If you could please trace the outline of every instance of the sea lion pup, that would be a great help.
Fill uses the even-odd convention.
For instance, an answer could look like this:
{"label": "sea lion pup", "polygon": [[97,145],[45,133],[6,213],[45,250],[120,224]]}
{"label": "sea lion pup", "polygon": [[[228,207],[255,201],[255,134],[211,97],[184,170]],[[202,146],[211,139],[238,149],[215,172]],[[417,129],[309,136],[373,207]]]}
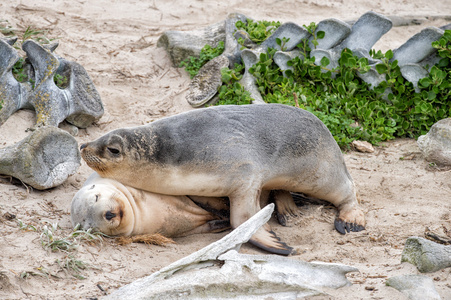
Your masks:
{"label": "sea lion pup", "polygon": [[[115,180],[100,177],[97,173],[92,173],[81,189],[74,195],[71,205],[71,221],[73,225],[80,224],[83,229],[91,228],[111,236],[128,236],[159,233],[167,237],[178,237],[198,233],[219,232],[230,228],[227,203],[218,198],[213,201],[217,214],[209,212],[195,204],[188,196],[171,196],[148,192],[128,187]],[[208,203],[209,199],[205,198],[205,206],[210,207]]]}
{"label": "sea lion pup", "polygon": [[[103,177],[114,179],[136,188],[168,195],[193,195],[213,197],[230,197],[230,225],[235,228],[260,210],[259,200],[262,190],[281,190],[301,193],[331,202],[338,208],[339,214],[335,222],[336,229],[342,233],[363,230],[365,225],[364,215],[358,205],[353,181],[347,169],[340,149],[326,126],[316,117],[306,110],[279,104],[264,104],[266,105],[218,106],[194,110],[165,118],[143,126],[113,130],[92,142],[81,145],[81,155],[88,165]],[[281,242],[266,223],[249,241],[255,245],[270,252],[287,255],[292,252],[292,248]]]}

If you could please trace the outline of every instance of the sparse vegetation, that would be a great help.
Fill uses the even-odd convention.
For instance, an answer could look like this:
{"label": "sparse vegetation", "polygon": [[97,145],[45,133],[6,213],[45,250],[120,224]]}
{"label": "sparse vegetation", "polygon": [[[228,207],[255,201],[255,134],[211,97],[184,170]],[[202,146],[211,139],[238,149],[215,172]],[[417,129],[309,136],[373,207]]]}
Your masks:
{"label": "sparse vegetation", "polygon": [[[0,20],[0,31],[4,36],[8,37],[12,37],[17,36],[18,38],[13,47],[19,50],[21,49],[22,45],[26,40],[31,39],[43,45],[49,44],[56,39],[48,38],[46,31],[33,28],[34,27],[29,26],[22,32],[19,30],[15,29],[4,20]],[[27,72],[27,68],[31,69],[32,68],[24,57],[20,57],[13,67],[12,70],[14,76],[18,82],[29,82],[34,89],[34,80],[30,74],[30,72]],[[68,82],[68,78],[61,74],[55,74],[54,81],[57,86],[61,88],[65,88]],[[0,104],[0,110],[1,108],[1,102]]]}

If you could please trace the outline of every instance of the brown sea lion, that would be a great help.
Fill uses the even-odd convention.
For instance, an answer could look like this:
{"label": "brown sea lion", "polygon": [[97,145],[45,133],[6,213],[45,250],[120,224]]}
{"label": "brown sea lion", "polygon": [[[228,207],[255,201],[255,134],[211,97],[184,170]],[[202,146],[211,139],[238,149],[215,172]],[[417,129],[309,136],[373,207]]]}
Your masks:
{"label": "brown sea lion", "polygon": [[[103,177],[115,179],[127,185],[152,192],[170,195],[192,195],[212,197],[230,197],[230,219],[233,229],[260,210],[259,198],[262,191],[281,190],[301,193],[331,202],[338,208],[339,214],[335,222],[336,229],[341,233],[363,230],[365,225],[364,214],[358,206],[354,183],[347,169],[340,149],[326,126],[316,117],[306,110],[279,104],[264,104],[266,105],[220,106],[194,110],[165,118],[143,126],[113,130],[92,142],[80,146],[82,156],[89,166]],[[252,236],[250,242],[259,247],[274,253],[289,255],[293,249],[278,239],[267,225]]]}
{"label": "brown sea lion", "polygon": [[[216,232],[222,231],[230,227],[227,214],[228,208],[227,201],[216,198],[213,202],[216,214],[207,211],[199,206],[190,198],[186,196],[174,196],[152,193],[126,186],[115,180],[100,177],[97,173],[93,173],[86,181],[82,188],[74,195],[71,205],[71,221],[73,225],[80,224],[83,229],[91,228],[111,236],[127,236],[159,233],[167,237],[178,237],[197,233]],[[210,200],[206,197],[204,206],[212,207],[206,202]]]}

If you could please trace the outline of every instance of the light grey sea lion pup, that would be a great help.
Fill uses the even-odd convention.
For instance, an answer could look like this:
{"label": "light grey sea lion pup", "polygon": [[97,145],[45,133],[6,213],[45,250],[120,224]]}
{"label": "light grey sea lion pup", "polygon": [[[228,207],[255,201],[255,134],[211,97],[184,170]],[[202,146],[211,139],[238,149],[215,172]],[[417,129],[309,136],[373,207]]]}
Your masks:
{"label": "light grey sea lion pup", "polygon": [[[73,225],[80,224],[83,229],[93,228],[110,236],[128,236],[159,233],[167,237],[178,237],[197,233],[218,232],[230,228],[228,217],[222,217],[218,214],[214,214],[203,209],[186,196],[174,196],[152,193],[126,186],[115,180],[101,177],[94,172],[86,181],[81,189],[74,195],[71,205],[71,221]],[[227,204],[221,202],[220,198],[215,198],[216,211],[228,210]],[[198,197],[198,200],[208,201],[208,198]]]}
{"label": "light grey sea lion pup", "polygon": [[[317,117],[305,110],[280,104],[221,106],[194,110],[162,119],[143,126],[114,130],[92,142],[81,145],[81,154],[87,164],[103,177],[111,178],[136,188],[168,195],[192,195],[214,197],[230,197],[230,225],[235,228],[261,209],[259,202],[261,191],[280,190],[303,193],[313,197],[329,201],[339,209],[339,215],[335,222],[336,229],[341,233],[363,230],[365,225],[364,215],[358,205],[354,183],[345,165],[341,151],[328,129]],[[250,242],[259,247],[274,253],[289,255],[293,249],[284,243],[265,225],[253,236]]]}

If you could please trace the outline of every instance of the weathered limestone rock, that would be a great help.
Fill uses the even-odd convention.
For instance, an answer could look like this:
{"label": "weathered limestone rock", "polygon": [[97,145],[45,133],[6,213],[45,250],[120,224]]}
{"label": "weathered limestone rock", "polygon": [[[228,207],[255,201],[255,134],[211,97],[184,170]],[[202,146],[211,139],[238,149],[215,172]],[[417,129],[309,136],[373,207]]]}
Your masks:
{"label": "weathered limestone rock", "polygon": [[299,50],[294,50],[292,51],[287,51],[289,52],[281,51],[277,51],[274,55],[273,57],[274,61],[279,67],[283,72],[283,73],[285,77],[285,71],[288,70],[294,71],[292,66],[288,66],[288,61],[289,61],[296,57],[302,57],[302,55]]}
{"label": "weathered limestone rock", "polygon": [[428,76],[429,72],[423,67],[418,64],[413,63],[411,64],[405,64],[401,66],[400,67],[401,73],[404,78],[413,84],[414,88],[417,93],[421,91],[420,90],[418,86],[418,81],[423,78]]}
{"label": "weathered limestone rock", "polygon": [[67,132],[52,126],[38,128],[27,137],[14,145],[0,149],[0,173],[14,177],[29,185],[40,190],[54,187],[64,182],[70,175],[74,174],[80,165],[80,155],[77,141]]}
{"label": "weathered limestone rock", "polygon": [[323,294],[322,288],[338,288],[350,284],[345,275],[345,273],[359,271],[355,268],[338,264],[314,263],[308,263],[274,255],[250,255],[240,254],[236,251],[244,241],[245,243],[270,217],[275,205],[270,204],[222,239],[174,263],[147,277],[138,280],[117,290],[106,298],[111,299],[259,299],[271,297],[275,299],[295,299],[299,297]]}
{"label": "weathered limestone rock", "polygon": [[380,38],[392,28],[392,23],[389,18],[377,13],[370,11],[361,16],[357,21],[351,28],[351,32],[347,38],[337,47],[340,51],[346,48],[350,49],[354,51],[360,51],[367,57],[369,51]]}
{"label": "weathered limestone rock", "polygon": [[216,57],[208,62],[201,68],[196,76],[192,80],[189,85],[189,91],[186,97],[189,104],[194,107],[199,107],[203,105],[212,99],[218,91],[222,84],[221,69],[229,66],[229,59],[225,55],[221,55]]}
{"label": "weathered limestone rock", "polygon": [[222,80],[221,69],[227,67],[233,67],[237,63],[241,63],[241,53],[240,46],[235,38],[233,33],[237,30],[235,23],[239,20],[246,21],[246,17],[243,15],[234,13],[229,15],[225,22],[225,48],[223,53],[219,56],[206,63],[199,71],[197,75],[193,78],[189,86],[189,91],[186,97],[188,103],[195,107],[199,107],[210,101],[217,93],[219,88],[222,84]]}
{"label": "weathered limestone rock", "polygon": [[11,71],[14,65],[20,58],[18,53],[12,46],[16,40],[6,40],[0,39],[0,102],[3,106],[0,110],[0,126],[15,112],[21,108],[25,107],[27,100],[29,91],[31,91],[31,84],[27,83],[21,84],[15,79]]}
{"label": "weathered limestone rock", "polygon": [[199,56],[201,49],[207,44],[213,47],[216,47],[220,41],[225,41],[225,22],[222,21],[199,30],[189,31],[165,31],[160,37],[157,42],[157,47],[164,47],[168,53],[172,62],[175,67],[179,67],[180,63],[191,56]]}
{"label": "weathered limestone rock", "polygon": [[433,162],[439,165],[451,165],[451,118],[447,118],[437,122],[433,125],[428,133],[419,137],[417,142],[419,147],[427,161]]}
{"label": "weathered limestone rock", "polygon": [[242,59],[245,66],[245,72],[239,82],[244,88],[245,90],[249,91],[250,95],[254,99],[252,103],[257,104],[266,104],[262,97],[260,93],[256,84],[256,81],[252,74],[249,73],[249,69],[259,61],[259,56],[258,52],[247,49],[242,50]]}
{"label": "weathered limestone rock", "polygon": [[317,49],[329,49],[334,47],[341,43],[346,37],[348,37],[351,32],[351,26],[344,22],[337,19],[331,18],[319,22],[317,25],[317,28],[315,32],[324,31],[325,35],[323,39],[317,39],[318,45],[315,47],[312,42],[313,36],[309,37],[309,46],[312,50]]}
{"label": "weathered limestone rock", "polygon": [[392,57],[391,61],[398,60],[398,65],[400,66],[413,63],[418,63],[430,55],[436,52],[436,49],[431,46],[432,42],[439,40],[442,35],[444,34],[444,30],[434,27],[429,27],[419,32],[413,36],[397,49],[394,52],[393,59]]}
{"label": "weathered limestone rock", "polygon": [[[27,65],[29,77],[33,80],[33,85],[29,82],[19,83],[13,76],[11,71],[12,67],[19,58],[14,48],[4,41],[0,40],[0,54],[7,59],[0,66],[0,99],[4,106],[0,111],[0,126],[16,111],[23,108],[28,108],[36,110],[37,120],[36,126],[56,126],[65,120],[74,125],[81,128],[87,127],[102,116],[104,111],[100,97],[91,79],[83,67],[77,63],[57,57],[52,51],[56,48],[57,44],[45,47],[32,40],[25,41],[22,46],[31,65]],[[55,74],[64,74],[69,80],[68,86],[64,88],[59,88],[54,81]]]}
{"label": "weathered limestone rock", "polygon": [[[304,28],[296,24],[291,22],[287,22],[278,27],[273,34],[264,41],[255,50],[259,52],[263,52],[270,48],[278,50],[289,51],[293,50],[301,41],[301,40],[309,37],[310,33]],[[284,38],[288,40],[281,46],[277,43],[277,39],[283,40]],[[281,48],[283,45],[283,49]]]}
{"label": "weathered limestone rock", "polygon": [[432,279],[426,276],[422,275],[402,275],[387,279],[386,284],[398,290],[407,296],[410,300],[437,300],[442,299],[436,290]]}
{"label": "weathered limestone rock", "polygon": [[402,255],[401,262],[408,262],[416,266],[419,271],[423,273],[426,272],[432,272],[446,268],[451,266],[451,245],[447,246],[436,243],[420,237],[411,237],[407,239]]}
{"label": "weathered limestone rock", "polygon": [[231,13],[233,14],[229,14],[225,22],[225,45],[224,54],[229,60],[229,64],[232,69],[235,64],[241,63],[241,46],[238,42],[235,36],[235,32],[237,31],[236,22],[241,21],[246,23],[247,17],[244,15],[236,13]]}
{"label": "weathered limestone rock", "polygon": [[351,142],[351,146],[357,151],[365,153],[372,153],[374,152],[374,148],[369,142],[363,141],[356,141],[358,140]]}
{"label": "weathered limestone rock", "polygon": [[[357,74],[360,78],[369,84],[371,89],[379,85],[385,78],[385,74],[379,74],[374,67],[382,61],[373,58],[369,55],[369,51],[380,38],[393,27],[392,19],[399,23],[399,18],[386,16],[370,11],[361,16],[352,27],[344,22],[336,19],[326,19],[317,24],[316,32],[325,31],[325,38],[317,40],[318,46],[314,46],[312,42],[314,37],[303,27],[291,22],[282,24],[274,33],[259,45],[252,42],[246,32],[242,30],[237,30],[235,24],[237,20],[246,21],[246,17],[239,14],[231,14],[225,22],[216,24],[203,31],[181,32],[166,32],[160,37],[158,45],[166,47],[175,65],[179,64],[182,58],[174,62],[175,53],[184,52],[184,59],[191,55],[197,55],[205,44],[216,45],[219,40],[226,40],[226,49],[224,54],[229,58],[230,66],[239,61],[239,53],[245,65],[246,71],[240,83],[250,92],[256,103],[264,103],[256,85],[253,77],[248,71],[255,60],[249,57],[258,57],[269,48],[279,50],[273,59],[283,72],[292,69],[287,63],[292,58],[300,55],[300,51],[296,47],[304,39],[308,39],[311,50],[310,56],[315,58],[315,64],[320,65],[323,57],[327,57],[330,63],[323,72],[326,72],[337,67],[343,49],[348,48],[358,57],[365,57],[371,66],[369,72]],[[419,93],[418,80],[428,75],[431,67],[441,59],[435,53],[435,49],[431,46],[432,42],[439,39],[447,27],[442,25],[442,28],[430,27],[413,36],[407,42],[394,52],[393,60],[398,60],[403,77],[414,84],[415,90]],[[203,40],[197,47],[197,51],[192,50],[188,51],[180,50],[186,48],[193,49],[192,43],[196,44],[198,40]],[[236,42],[239,38],[243,39],[246,49],[241,52],[241,46]],[[385,97],[392,91],[388,88],[381,97]],[[285,40],[282,45],[277,44],[278,39]],[[209,98],[201,102],[209,102]],[[219,32],[215,37],[214,32]]]}

